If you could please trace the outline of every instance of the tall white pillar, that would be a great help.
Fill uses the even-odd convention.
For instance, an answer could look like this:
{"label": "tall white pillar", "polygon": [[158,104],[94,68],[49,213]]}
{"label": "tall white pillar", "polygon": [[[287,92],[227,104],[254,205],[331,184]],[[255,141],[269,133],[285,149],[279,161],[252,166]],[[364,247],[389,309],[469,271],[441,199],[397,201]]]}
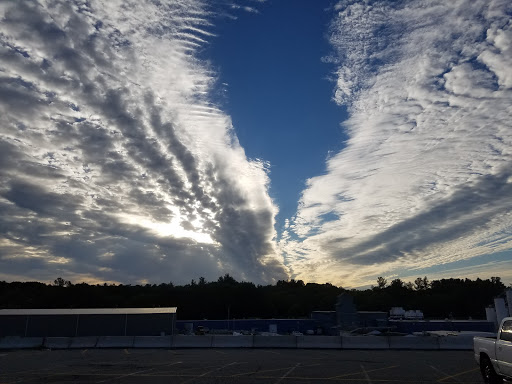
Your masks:
{"label": "tall white pillar", "polygon": [[511,290],[510,288],[506,290],[506,296],[508,308],[508,312],[509,312],[508,316],[512,316],[512,288]]}
{"label": "tall white pillar", "polygon": [[505,305],[505,300],[502,298],[495,298],[494,300],[498,325],[502,323],[501,322],[504,318],[508,316],[508,312]]}
{"label": "tall white pillar", "polygon": [[495,330],[497,328],[497,324],[496,311],[494,307],[487,307],[485,308],[486,312],[486,320],[490,322],[493,322],[495,326]]}

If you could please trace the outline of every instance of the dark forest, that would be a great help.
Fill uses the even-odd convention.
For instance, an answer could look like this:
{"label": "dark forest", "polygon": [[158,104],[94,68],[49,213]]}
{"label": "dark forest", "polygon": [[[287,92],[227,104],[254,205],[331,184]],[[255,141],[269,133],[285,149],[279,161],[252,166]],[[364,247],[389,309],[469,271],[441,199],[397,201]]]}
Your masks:
{"label": "dark forest", "polygon": [[427,277],[417,279],[413,282],[406,282],[396,279],[389,283],[383,278],[378,279],[375,286],[365,290],[348,290],[329,284],[304,283],[300,280],[279,281],[274,285],[258,285],[248,282],[239,282],[227,274],[210,283],[203,278],[185,285],[163,284],[130,285],[114,284],[92,285],[84,283],[76,284],[58,277],[52,284],[36,282],[0,282],[0,308],[87,308],[126,307],[177,307],[178,319],[273,318],[307,318],[312,311],[321,310],[325,311],[334,310],[337,296],[344,292],[350,292],[359,311],[387,311],[394,306],[422,310],[426,318],[485,319],[485,307],[493,303],[493,298],[503,294],[506,287],[498,276],[487,280],[445,279],[429,281]]}

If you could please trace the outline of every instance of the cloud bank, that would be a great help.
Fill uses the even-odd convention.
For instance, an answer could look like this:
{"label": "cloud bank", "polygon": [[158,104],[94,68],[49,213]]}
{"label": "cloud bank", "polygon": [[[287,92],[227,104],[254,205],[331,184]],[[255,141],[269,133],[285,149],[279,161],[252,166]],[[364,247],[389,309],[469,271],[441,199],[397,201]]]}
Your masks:
{"label": "cloud bank", "polygon": [[211,103],[210,93],[216,80],[208,65],[197,58],[197,53],[212,37],[211,27],[218,7],[194,0],[172,1],[81,0],[69,1],[40,0],[5,2],[0,5],[0,269],[0,278],[50,280],[62,276],[73,281],[154,282],[185,282],[198,277],[215,278],[224,273],[257,282],[269,282],[287,277],[286,269],[276,255],[274,220],[277,208],[268,196],[269,179],[264,163],[248,160],[235,135],[229,117]]}
{"label": "cloud bank", "polygon": [[289,221],[279,244],[295,277],[355,286],[369,284],[379,275],[414,275],[414,270],[512,249],[512,71],[512,7],[508,1],[494,0],[459,1],[411,1],[401,2],[379,1],[341,1],[335,7],[335,16],[330,29],[330,40],[336,53],[329,61],[337,62],[335,101],[348,107],[350,118],[343,124],[349,135],[344,149],[327,160],[325,174],[309,179],[301,198],[296,216]]}

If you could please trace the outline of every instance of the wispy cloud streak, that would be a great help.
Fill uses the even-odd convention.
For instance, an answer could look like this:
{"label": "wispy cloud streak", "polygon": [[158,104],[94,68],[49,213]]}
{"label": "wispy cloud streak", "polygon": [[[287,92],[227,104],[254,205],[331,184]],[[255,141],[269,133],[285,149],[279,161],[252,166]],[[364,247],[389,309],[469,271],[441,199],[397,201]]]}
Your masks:
{"label": "wispy cloud streak", "polygon": [[512,97],[512,43],[511,4],[505,1],[462,1],[435,2],[342,1],[335,6],[336,16],[331,25],[331,41],[336,53],[334,60],[339,63],[335,101],[349,108],[350,118],[344,125],[349,135],[346,148],[326,161],[326,174],[309,179],[300,201],[298,210],[280,242],[295,276],[323,280],[328,276],[333,281],[348,285],[365,285],[377,275],[456,261],[512,248],[512,210],[510,204],[512,180],[512,134],[510,101]]}

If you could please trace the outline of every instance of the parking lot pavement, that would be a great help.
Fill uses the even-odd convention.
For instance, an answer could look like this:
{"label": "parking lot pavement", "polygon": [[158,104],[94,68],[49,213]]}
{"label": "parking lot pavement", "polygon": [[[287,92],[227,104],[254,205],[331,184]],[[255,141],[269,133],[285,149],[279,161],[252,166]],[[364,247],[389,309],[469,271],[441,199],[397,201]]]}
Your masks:
{"label": "parking lot pavement", "polygon": [[313,383],[317,384],[330,383],[356,384],[388,383],[392,384],[451,383],[482,383],[479,371],[471,351],[384,351],[253,349],[185,349],[179,350],[150,349],[85,349],[81,350],[41,350],[5,351],[0,354],[0,384],[24,383],[105,383],[140,384],[160,383],[199,384],[228,383],[238,384],[261,383]]}

